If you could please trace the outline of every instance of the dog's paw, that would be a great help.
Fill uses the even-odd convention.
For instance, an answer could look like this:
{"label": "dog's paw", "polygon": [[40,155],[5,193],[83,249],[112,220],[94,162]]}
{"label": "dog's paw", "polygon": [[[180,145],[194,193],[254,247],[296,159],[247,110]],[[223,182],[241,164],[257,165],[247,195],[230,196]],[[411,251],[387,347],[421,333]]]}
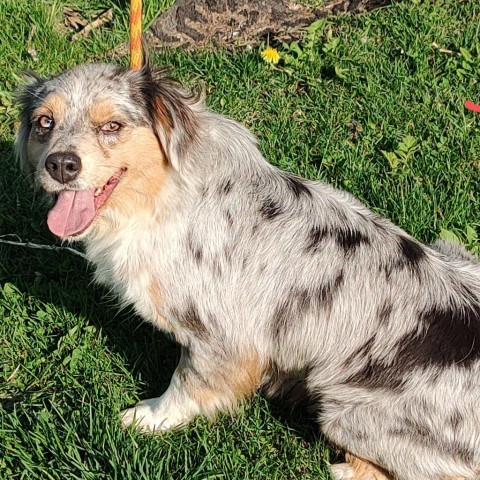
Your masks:
{"label": "dog's paw", "polygon": [[336,480],[349,480],[355,478],[355,472],[353,466],[349,463],[343,463],[339,464],[335,464],[330,467],[333,479]]}
{"label": "dog's paw", "polygon": [[155,402],[151,401],[157,399],[153,399],[138,403],[135,407],[124,410],[121,412],[122,426],[125,428],[129,427],[133,425],[135,429],[145,433],[149,432],[154,433],[160,433],[173,427],[166,418],[162,418],[155,411]]}
{"label": "dog's paw", "polygon": [[135,407],[127,409],[121,412],[122,426],[125,428],[132,426],[141,432],[160,433],[183,426],[189,422],[197,412],[189,405],[173,402],[169,395],[163,395],[162,397],[141,401]]}
{"label": "dog's paw", "polygon": [[344,463],[331,465],[331,470],[334,480],[393,480],[393,477],[378,466],[370,462],[347,453],[346,456],[347,463]]}

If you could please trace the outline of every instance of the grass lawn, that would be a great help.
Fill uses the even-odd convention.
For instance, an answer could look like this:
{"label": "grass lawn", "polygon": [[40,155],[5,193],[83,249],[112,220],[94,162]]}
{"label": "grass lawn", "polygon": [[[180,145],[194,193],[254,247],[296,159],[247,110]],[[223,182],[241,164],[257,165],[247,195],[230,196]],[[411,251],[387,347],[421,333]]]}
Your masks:
{"label": "grass lawn", "polygon": [[[292,56],[290,64],[274,69],[262,60],[258,50],[227,52],[219,50],[190,53],[169,50],[152,55],[154,64],[172,66],[175,76],[194,88],[205,89],[209,106],[244,123],[259,136],[261,149],[273,164],[298,174],[331,183],[358,196],[375,211],[386,216],[426,243],[439,236],[456,236],[472,250],[478,252],[479,216],[480,114],[468,111],[462,106],[467,97],[480,104],[480,0],[404,1],[384,9],[356,17],[333,18],[295,53],[294,48],[280,47],[282,53]],[[258,397],[212,424],[200,419],[186,429],[152,438],[120,429],[118,411],[140,399],[158,395],[166,387],[179,355],[179,349],[129,311],[119,311],[113,298],[90,283],[91,273],[83,259],[67,251],[45,251],[0,243],[0,479],[329,479],[326,461],[337,453],[324,444],[308,414]],[[57,244],[45,227],[46,210],[40,193],[30,190],[11,155],[16,122],[13,92],[23,69],[30,69],[46,76],[82,62],[113,61],[128,65],[128,57],[116,55],[114,47],[126,41],[128,17],[124,1],[97,0],[1,0],[0,5],[0,234],[2,240],[20,239],[41,244]],[[113,5],[114,23],[83,40],[70,42],[71,33],[63,26],[62,9],[68,3],[90,17]],[[169,0],[146,0],[146,25]]]}

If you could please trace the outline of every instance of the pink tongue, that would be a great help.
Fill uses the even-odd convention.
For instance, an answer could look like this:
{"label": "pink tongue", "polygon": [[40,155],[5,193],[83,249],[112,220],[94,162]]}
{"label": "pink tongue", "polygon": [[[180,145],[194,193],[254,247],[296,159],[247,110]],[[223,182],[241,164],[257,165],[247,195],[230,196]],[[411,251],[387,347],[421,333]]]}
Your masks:
{"label": "pink tongue", "polygon": [[48,214],[47,221],[48,226],[51,232],[60,237],[64,237],[78,235],[88,227],[94,219],[96,212],[94,197],[94,190],[85,190],[79,191],[67,190],[59,193],[56,203]]}

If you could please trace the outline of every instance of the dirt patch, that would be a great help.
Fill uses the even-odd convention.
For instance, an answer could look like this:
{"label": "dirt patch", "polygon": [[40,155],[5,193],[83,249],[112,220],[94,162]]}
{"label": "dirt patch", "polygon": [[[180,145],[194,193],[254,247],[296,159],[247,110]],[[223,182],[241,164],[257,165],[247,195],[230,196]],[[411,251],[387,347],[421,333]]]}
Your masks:
{"label": "dirt patch", "polygon": [[151,28],[154,38],[153,44],[160,46],[195,48],[213,44],[230,47],[236,45],[257,45],[268,38],[272,41],[287,41],[298,38],[302,29],[317,19],[333,14],[358,13],[388,5],[392,0],[326,0],[321,6],[313,7],[297,3],[279,0],[178,0],[170,9],[155,20]]}

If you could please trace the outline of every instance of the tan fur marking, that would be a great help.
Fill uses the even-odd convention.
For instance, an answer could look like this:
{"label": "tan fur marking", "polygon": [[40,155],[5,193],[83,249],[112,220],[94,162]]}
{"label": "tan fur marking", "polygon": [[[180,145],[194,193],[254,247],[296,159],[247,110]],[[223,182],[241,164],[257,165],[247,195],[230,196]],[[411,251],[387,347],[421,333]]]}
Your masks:
{"label": "tan fur marking", "polygon": [[124,192],[123,195],[128,194],[137,196],[141,195],[143,201],[150,203],[155,200],[165,179],[165,165],[163,156],[157,139],[151,130],[145,127],[137,127],[128,141],[117,146],[112,156],[112,163],[121,164],[127,167],[126,181],[120,184],[123,190],[130,190],[130,192]]}
{"label": "tan fur marking", "polygon": [[260,383],[263,372],[263,368],[257,354],[252,354],[243,358],[243,360],[236,365],[236,370],[232,374],[233,378],[229,379],[232,381],[232,389],[239,397],[243,398],[248,396],[257,389]]}
{"label": "tan fur marking", "polygon": [[[146,127],[137,127],[125,141],[121,141],[110,150],[109,158],[85,158],[84,165],[94,164],[93,166],[100,164],[107,169],[102,175],[103,179],[98,186],[106,182],[113,173],[120,168],[127,169],[118,185],[100,212],[95,224],[97,229],[102,229],[107,236],[115,228],[117,216],[142,220],[142,218],[149,220],[156,210],[156,204],[162,193],[162,187],[166,179],[167,169],[165,159],[156,137],[151,130]],[[94,154],[99,155],[100,151]]]}
{"label": "tan fur marking", "polygon": [[96,102],[91,105],[88,112],[90,120],[93,125],[101,125],[109,121],[114,120],[119,120],[119,117],[121,117],[110,100],[101,100],[103,101]]}
{"label": "tan fur marking", "polygon": [[356,480],[393,480],[395,479],[382,469],[376,465],[368,461],[352,455],[347,453],[346,456],[346,461],[352,465],[355,471],[353,479]]}
{"label": "tan fur marking", "polygon": [[162,310],[162,299],[163,295],[157,283],[151,281],[148,291],[151,302],[154,308],[154,312],[155,316],[153,320],[158,327],[164,331],[171,332],[172,329],[170,324],[166,320],[159,312],[163,311]]}
{"label": "tan fur marking", "polygon": [[264,370],[257,353],[244,358],[243,361],[237,363],[229,368],[222,364],[222,372],[215,375],[215,371],[211,376],[211,383],[214,387],[207,388],[187,383],[184,387],[192,398],[205,408],[216,403],[216,399],[220,399],[223,404],[228,403],[227,407],[232,407],[239,401],[251,395],[259,386]]}
{"label": "tan fur marking", "polygon": [[236,379],[235,385],[237,390],[241,396],[247,396],[257,389],[261,381],[264,370],[263,366],[257,355],[252,356],[246,358],[246,361],[239,365],[239,369],[243,372]]}
{"label": "tan fur marking", "polygon": [[[64,96],[55,92],[48,95],[40,106],[34,110],[32,116],[37,119],[43,115],[51,116],[57,124],[62,121],[66,110],[66,102]],[[41,143],[30,132],[30,137],[26,151],[28,165],[32,172],[34,172],[36,168],[39,159],[49,147],[49,143]]]}
{"label": "tan fur marking", "polygon": [[37,118],[43,115],[47,115],[52,116],[56,123],[60,122],[64,118],[66,110],[66,101],[63,95],[54,92],[48,95],[40,106],[33,111],[33,116]]}
{"label": "tan fur marking", "polygon": [[164,128],[166,133],[169,134],[171,129],[173,129],[172,119],[166,107],[162,101],[158,97],[155,101],[156,111],[156,117],[158,122],[162,124]]}

